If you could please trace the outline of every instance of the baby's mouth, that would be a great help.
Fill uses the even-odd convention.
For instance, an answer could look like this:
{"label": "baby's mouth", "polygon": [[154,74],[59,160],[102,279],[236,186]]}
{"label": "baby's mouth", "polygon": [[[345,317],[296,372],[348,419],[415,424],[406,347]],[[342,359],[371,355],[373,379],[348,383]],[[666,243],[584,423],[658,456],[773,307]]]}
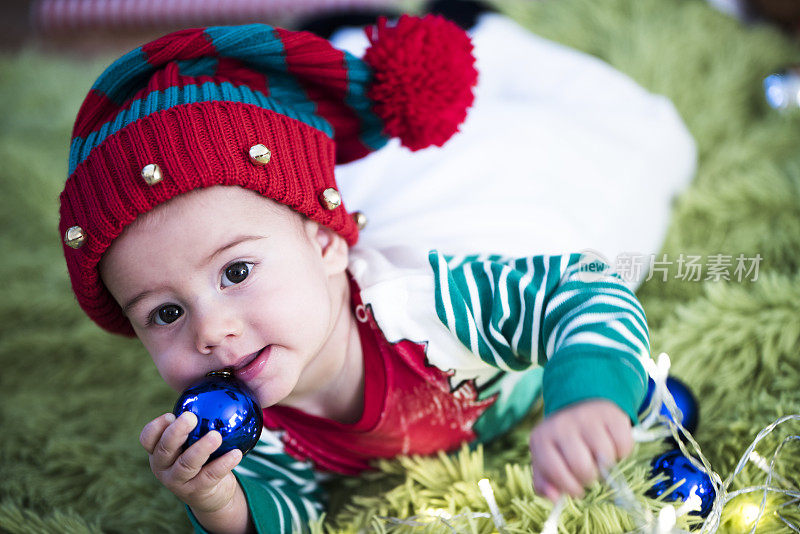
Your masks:
{"label": "baby's mouth", "polygon": [[263,348],[250,354],[242,359],[240,363],[230,369],[234,372],[238,371],[242,369],[248,365],[257,358],[260,353],[265,349]]}
{"label": "baby's mouth", "polygon": [[268,345],[257,352],[247,356],[233,370],[234,375],[238,378],[246,382],[258,376],[261,371],[265,366],[271,352],[271,345]]}

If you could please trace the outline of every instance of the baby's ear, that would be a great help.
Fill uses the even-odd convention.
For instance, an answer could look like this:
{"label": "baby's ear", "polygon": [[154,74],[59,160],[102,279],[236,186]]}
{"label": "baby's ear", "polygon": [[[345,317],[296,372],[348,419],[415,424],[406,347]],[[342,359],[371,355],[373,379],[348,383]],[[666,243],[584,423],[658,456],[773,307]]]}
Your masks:
{"label": "baby's ear", "polygon": [[305,220],[306,230],[310,238],[314,240],[319,247],[323,261],[326,267],[326,271],[329,275],[341,273],[345,271],[348,265],[349,260],[348,255],[349,248],[345,239],[336,232],[312,220]]}

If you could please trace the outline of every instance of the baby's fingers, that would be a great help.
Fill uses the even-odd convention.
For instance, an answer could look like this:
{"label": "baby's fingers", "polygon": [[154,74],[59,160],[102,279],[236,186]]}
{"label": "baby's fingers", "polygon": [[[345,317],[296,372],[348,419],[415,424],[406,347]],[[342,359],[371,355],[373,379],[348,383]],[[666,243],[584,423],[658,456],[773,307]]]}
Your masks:
{"label": "baby's fingers", "polygon": [[538,494],[547,498],[554,502],[557,501],[560,496],[561,492],[554,487],[544,476],[540,471],[534,471],[533,476],[534,491]]}
{"label": "baby's fingers", "polygon": [[[173,482],[180,484],[188,482],[200,473],[209,457],[222,443],[222,438],[218,431],[210,431],[191,446],[177,458],[170,470],[170,477]],[[209,481],[209,486],[216,482],[216,479],[213,483]],[[205,482],[201,481],[201,485],[205,485]]]}
{"label": "baby's fingers", "polygon": [[634,443],[632,429],[630,421],[626,416],[622,417],[615,417],[605,423],[606,428],[611,438],[616,449],[617,459],[622,459],[630,455],[634,447]]}
{"label": "baby's fingers", "polygon": [[241,460],[243,456],[242,452],[238,449],[233,449],[205,465],[198,476],[200,485],[209,486],[216,485],[236,467]]}
{"label": "baby's fingers", "polygon": [[175,421],[175,416],[171,413],[167,413],[149,422],[143,429],[140,435],[139,440],[141,444],[146,450],[148,454],[153,454],[154,449],[161,437],[167,427]]}
{"label": "baby's fingers", "polygon": [[197,418],[192,412],[183,412],[175,421],[166,428],[156,444],[150,457],[151,468],[155,471],[163,471],[169,469],[180,455],[182,447],[191,431],[197,424]]}
{"label": "baby's fingers", "polygon": [[594,482],[597,478],[599,473],[592,452],[587,445],[580,439],[574,438],[560,448],[563,457],[568,469],[575,479],[579,481],[582,486],[587,486]]}
{"label": "baby's fingers", "polygon": [[533,454],[532,465],[534,476],[538,475],[541,487],[551,486],[551,493],[543,493],[549,498],[553,493],[557,500],[559,493],[567,493],[573,496],[580,497],[584,494],[583,487],[571,470],[555,443],[548,446]]}

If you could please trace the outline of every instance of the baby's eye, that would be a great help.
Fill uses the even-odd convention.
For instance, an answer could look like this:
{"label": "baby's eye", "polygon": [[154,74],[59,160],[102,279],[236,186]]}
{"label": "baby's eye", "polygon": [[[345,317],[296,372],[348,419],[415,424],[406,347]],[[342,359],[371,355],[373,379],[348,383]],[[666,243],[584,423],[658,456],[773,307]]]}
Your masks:
{"label": "baby's eye", "polygon": [[251,269],[254,264],[245,262],[236,262],[227,267],[224,272],[222,278],[222,287],[228,287],[240,283],[246,279],[249,274]]}
{"label": "baby's eye", "polygon": [[153,316],[153,322],[158,325],[166,325],[174,322],[183,314],[183,310],[180,306],[172,304],[169,304],[162,306],[156,310]]}

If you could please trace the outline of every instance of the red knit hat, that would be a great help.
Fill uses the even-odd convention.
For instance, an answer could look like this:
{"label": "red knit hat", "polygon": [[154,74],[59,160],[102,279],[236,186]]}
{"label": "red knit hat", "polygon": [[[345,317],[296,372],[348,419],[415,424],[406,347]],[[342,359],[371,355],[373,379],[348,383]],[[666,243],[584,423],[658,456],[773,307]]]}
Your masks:
{"label": "red knit hat", "polygon": [[61,199],[60,230],[72,286],[81,307],[104,330],[134,336],[131,325],[99,277],[98,264],[106,249],[139,215],[172,198],[193,189],[218,185],[236,185],[259,192],[340,233],[352,246],[358,239],[358,227],[341,202],[334,178],[334,165],[363,157],[395,136],[412,150],[442,144],[456,132],[473,100],[472,88],[478,80],[468,36],[458,27],[440,17],[402,17],[393,26],[382,20],[366,31],[371,44],[362,60],[333,47],[328,41],[306,32],[293,32],[260,24],[183,30],[164,36],[119,58],[100,76],[88,94],[76,118],[70,151],[69,174]]}

